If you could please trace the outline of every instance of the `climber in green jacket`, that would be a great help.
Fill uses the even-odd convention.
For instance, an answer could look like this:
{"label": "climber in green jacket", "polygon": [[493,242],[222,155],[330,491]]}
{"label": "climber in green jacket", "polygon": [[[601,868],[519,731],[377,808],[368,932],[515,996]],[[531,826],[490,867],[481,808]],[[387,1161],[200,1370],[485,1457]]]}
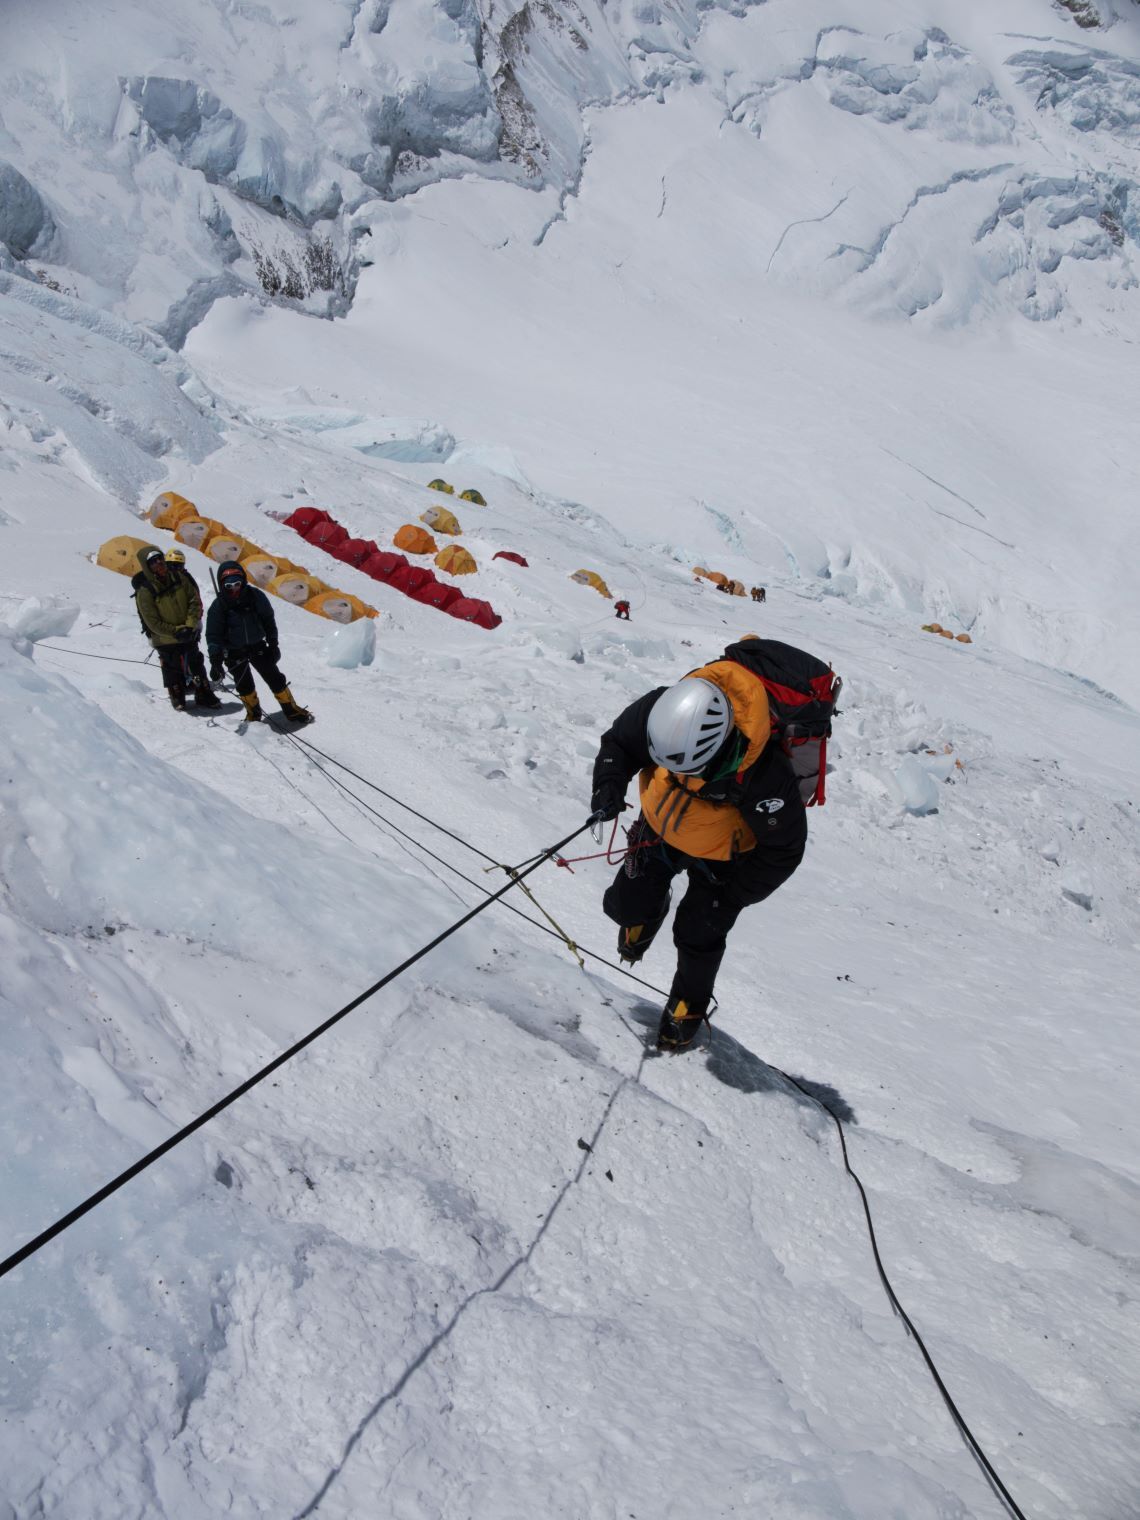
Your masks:
{"label": "climber in green jacket", "polygon": [[188,687],[193,688],[197,706],[207,708],[220,706],[208,679],[203,656],[199,646],[203,611],[201,598],[193,578],[179,565],[167,561],[160,548],[147,544],[137,553],[141,569],[132,579],[137,609],[151,643],[158,653],[165,687],[175,710],[185,710]]}

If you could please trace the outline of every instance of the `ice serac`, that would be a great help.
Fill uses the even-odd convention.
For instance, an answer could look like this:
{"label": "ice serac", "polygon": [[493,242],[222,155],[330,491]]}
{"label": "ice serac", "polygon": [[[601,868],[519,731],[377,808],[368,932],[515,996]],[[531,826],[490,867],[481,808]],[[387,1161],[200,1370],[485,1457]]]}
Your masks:
{"label": "ice serac", "polygon": [[124,81],[127,96],[137,107],[141,123],[183,164],[202,173],[207,182],[227,184],[235,194],[279,216],[289,216],[307,225],[335,214],[341,203],[340,187],[322,174],[319,155],[289,152],[289,144],[266,130],[252,130],[211,92],[186,79],[147,77]]}
{"label": "ice serac", "polygon": [[[48,46],[15,13],[0,76],[5,98],[0,236],[16,257],[50,257],[79,279],[79,293],[180,338],[218,295],[243,288],[336,314],[354,287],[353,238],[368,226],[367,202],[405,196],[432,182],[473,173],[573,193],[588,151],[586,111],[689,86],[721,96],[727,118],[803,154],[802,196],[771,274],[844,295],[862,310],[949,325],[1010,308],[1033,320],[1066,315],[1097,322],[1135,279],[1140,142],[1140,21],[1124,7],[1100,5],[1095,28],[1065,15],[1050,35],[1019,32],[1015,6],[1003,31],[970,15],[900,25],[873,6],[854,20],[837,0],[811,0],[804,5],[578,0],[340,0],[319,9],[295,0],[219,13],[195,0],[173,0],[160,17],[127,0],[113,40],[92,39],[80,0],[64,0]],[[50,178],[68,207],[62,235],[37,189]],[[305,273],[313,252],[331,266],[322,280]],[[1070,180],[1073,190],[1035,188]]]}
{"label": "ice serac", "polygon": [[0,241],[16,259],[23,259],[34,254],[46,254],[55,234],[55,225],[50,212],[38,191],[14,166],[0,158]]}

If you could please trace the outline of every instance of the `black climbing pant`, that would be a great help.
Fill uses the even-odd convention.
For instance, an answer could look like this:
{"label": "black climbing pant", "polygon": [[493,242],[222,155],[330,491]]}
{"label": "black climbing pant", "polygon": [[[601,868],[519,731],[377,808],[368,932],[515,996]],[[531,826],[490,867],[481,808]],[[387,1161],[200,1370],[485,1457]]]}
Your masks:
{"label": "black climbing pant", "polygon": [[677,875],[686,871],[689,879],[674,918],[673,937],[677,952],[677,969],[671,993],[686,999],[692,1007],[707,1007],[726,946],[727,936],[744,904],[729,888],[725,878],[733,869],[731,864],[698,860],[658,843],[630,858],[631,865],[635,862],[633,876],[622,866],[603,898],[603,911],[620,926],[654,925],[668,912],[671,884]]}

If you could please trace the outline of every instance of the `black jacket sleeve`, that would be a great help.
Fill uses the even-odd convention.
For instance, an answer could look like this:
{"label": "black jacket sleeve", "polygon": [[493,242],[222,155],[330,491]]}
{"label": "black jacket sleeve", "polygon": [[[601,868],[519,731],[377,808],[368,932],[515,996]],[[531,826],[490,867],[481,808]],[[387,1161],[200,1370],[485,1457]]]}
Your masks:
{"label": "black jacket sleeve", "polygon": [[207,649],[211,658],[221,658],[225,645],[226,609],[219,595],[211,605],[207,613],[205,629]]}
{"label": "black jacket sleeve", "polygon": [[272,648],[278,646],[279,642],[275,617],[269,597],[258,588],[251,588],[255,603],[258,618],[261,624],[267,644]]}
{"label": "black jacket sleeve", "polygon": [[803,859],[807,837],[806,812],[795,776],[783,751],[773,741],[748,775],[743,797],[739,805],[741,813],[756,839],[756,848],[739,856],[731,865],[730,889],[743,906],[758,903],[771,894],[793,874]]}
{"label": "black jacket sleeve", "polygon": [[635,774],[653,763],[648,748],[648,719],[650,710],[666,688],[662,687],[649,692],[629,705],[602,736],[593,771],[593,784],[595,791],[605,783],[616,782],[624,789]]}

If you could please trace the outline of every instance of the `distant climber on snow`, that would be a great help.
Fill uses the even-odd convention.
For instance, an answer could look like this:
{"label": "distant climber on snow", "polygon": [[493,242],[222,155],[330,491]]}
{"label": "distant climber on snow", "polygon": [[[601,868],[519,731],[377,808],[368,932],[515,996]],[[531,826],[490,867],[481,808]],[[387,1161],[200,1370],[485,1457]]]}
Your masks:
{"label": "distant climber on snow", "polygon": [[753,601],[762,603],[766,601],[766,589],[763,587],[757,587],[753,586],[751,590],[750,594]]}
{"label": "distant climber on snow", "polygon": [[825,744],[840,683],[827,666],[804,652],[753,635],[728,647],[722,657],[688,674],[673,686],[650,691],[627,707],[603,736],[593,771],[593,816],[613,820],[621,813],[629,781],[640,771],[641,813],[628,833],[630,850],[603,899],[603,911],[620,926],[618,948],[621,959],[633,965],[643,957],[668,915],[673,878],[683,872],[689,878],[673,922],[678,964],[656,1038],[659,1049],[677,1052],[689,1047],[705,1019],[728,935],[742,909],[764,900],[790,877],[803,859],[807,835],[805,804],[824,801]]}
{"label": "distant climber on snow", "polygon": [[250,585],[245,570],[235,561],[225,561],[218,571],[218,594],[209,611],[206,622],[206,636],[211,680],[221,679],[223,663],[230,673],[250,721],[259,721],[263,716],[252,675],[255,670],[268,684],[287,719],[300,723],[310,722],[312,714],[297,704],[279,667],[280,649],[274,613],[268,597],[257,587]]}
{"label": "distant climber on snow", "polygon": [[626,600],[619,600],[615,602],[615,616],[619,619],[630,620],[630,603]]}
{"label": "distant climber on snow", "polygon": [[141,568],[131,580],[139,616],[152,645],[158,654],[165,687],[172,705],[178,711],[185,711],[188,686],[193,688],[197,706],[213,709],[221,704],[210,688],[200,644],[202,602],[196,583],[184,567],[165,558],[161,549],[153,545],[145,545],[137,553]]}

